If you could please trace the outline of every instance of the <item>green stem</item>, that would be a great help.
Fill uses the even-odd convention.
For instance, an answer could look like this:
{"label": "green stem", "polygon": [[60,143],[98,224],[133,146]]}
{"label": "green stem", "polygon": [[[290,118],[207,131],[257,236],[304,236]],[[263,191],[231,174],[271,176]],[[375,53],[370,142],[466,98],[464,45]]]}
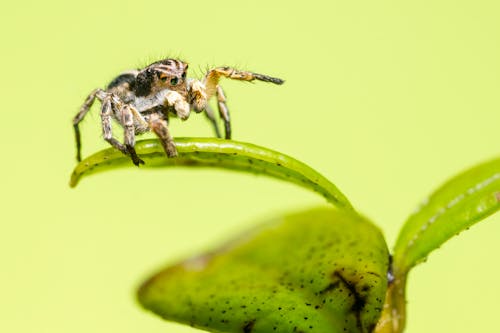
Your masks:
{"label": "green stem", "polygon": [[[147,163],[139,168],[179,166],[196,167],[215,167],[266,175],[291,182],[314,191],[325,197],[329,202],[338,207],[352,209],[352,206],[344,195],[339,191],[337,187],[316,171],[305,164],[291,157],[269,149],[248,143],[211,138],[178,138],[175,140],[179,156],[175,158],[167,158],[159,141],[154,139],[139,141],[135,145],[138,155]],[[135,168],[129,157],[113,148],[109,148],[96,153],[82,161],[76,166],[71,176],[70,186],[75,187],[83,176],[127,166]]]}
{"label": "green stem", "polygon": [[388,286],[383,310],[380,318],[373,332],[376,333],[402,333],[404,330],[406,322],[406,281],[407,273],[396,273],[392,282]]}

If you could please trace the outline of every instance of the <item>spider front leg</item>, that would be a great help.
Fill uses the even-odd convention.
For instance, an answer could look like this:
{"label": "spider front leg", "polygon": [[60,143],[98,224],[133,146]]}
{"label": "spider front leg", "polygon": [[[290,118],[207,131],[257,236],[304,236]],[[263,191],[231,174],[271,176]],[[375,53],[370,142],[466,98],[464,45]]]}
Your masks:
{"label": "spider front leg", "polygon": [[261,81],[268,82],[280,85],[284,83],[282,79],[262,74],[245,71],[240,71],[234,68],[228,67],[220,67],[209,70],[205,77],[203,83],[206,88],[206,93],[207,99],[210,99],[216,92],[219,81],[221,77],[225,77],[231,79],[245,81],[252,81],[257,80]]}
{"label": "spider front leg", "polygon": [[231,126],[229,112],[226,103],[226,98],[222,89],[218,83],[223,76],[230,79],[245,81],[252,81],[256,80],[278,84],[283,84],[284,80],[266,75],[246,71],[242,71],[229,67],[218,67],[208,71],[203,81],[204,90],[207,101],[213,96],[216,95],[217,99],[219,112],[221,117],[224,121],[225,129],[225,139],[231,139]]}
{"label": "spider front leg", "polygon": [[169,158],[178,156],[178,154],[173,138],[170,133],[168,128],[168,124],[166,119],[158,114],[159,113],[155,113],[150,115],[149,121],[149,125],[151,129],[159,138],[163,148],[165,152]]}
{"label": "spider front leg", "polygon": [[194,79],[187,79],[188,96],[188,100],[194,111],[198,113],[204,111],[205,115],[211,123],[218,138],[222,138],[220,132],[214,112],[210,106],[207,101],[206,87],[201,81]]}

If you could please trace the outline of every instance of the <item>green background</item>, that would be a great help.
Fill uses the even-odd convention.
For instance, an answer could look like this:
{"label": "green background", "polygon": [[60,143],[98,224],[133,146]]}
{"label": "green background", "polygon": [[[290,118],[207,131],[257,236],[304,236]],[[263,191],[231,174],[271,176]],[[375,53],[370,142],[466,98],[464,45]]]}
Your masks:
{"label": "green background", "polygon": [[[1,122],[0,327],[1,332],[196,332],[191,328],[165,322],[141,310],[134,301],[135,287],[159,266],[209,247],[239,231],[278,212],[323,204],[322,198],[293,185],[266,178],[214,170],[121,170],[84,179],[75,190],[68,187],[69,174],[76,164],[71,119],[92,88],[103,86],[119,72],[165,56],[181,57],[190,63],[191,75],[200,77],[208,66],[231,65],[285,78],[284,86],[223,81],[233,119],[234,138],[276,149],[306,162],[336,183],[354,205],[382,228],[391,247],[404,219],[430,191],[455,173],[478,162],[498,155],[500,146],[500,2],[492,1],[308,1],[295,4],[283,1],[80,1],[11,1],[0,4],[2,118]],[[413,270],[409,283],[409,332],[450,332],[491,331],[496,325],[500,293],[498,264],[500,223],[498,215],[471,229],[430,256],[429,262]],[[84,156],[108,146],[101,137],[98,112],[96,108],[82,124]],[[194,114],[185,124],[174,119],[170,130],[177,136],[212,136],[211,128],[202,116]]]}

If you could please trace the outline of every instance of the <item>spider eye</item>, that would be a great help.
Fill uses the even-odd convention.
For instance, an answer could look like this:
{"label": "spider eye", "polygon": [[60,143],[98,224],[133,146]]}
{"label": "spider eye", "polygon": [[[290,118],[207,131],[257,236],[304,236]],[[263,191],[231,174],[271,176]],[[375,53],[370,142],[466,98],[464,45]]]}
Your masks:
{"label": "spider eye", "polygon": [[161,77],[160,79],[162,82],[166,82],[167,81],[167,77],[165,76]]}
{"label": "spider eye", "polygon": [[178,79],[179,78],[175,77],[170,80],[170,84],[174,86],[177,85],[178,81]]}
{"label": "spider eye", "polygon": [[185,71],[182,75],[182,76],[183,81],[186,77],[186,73]]}

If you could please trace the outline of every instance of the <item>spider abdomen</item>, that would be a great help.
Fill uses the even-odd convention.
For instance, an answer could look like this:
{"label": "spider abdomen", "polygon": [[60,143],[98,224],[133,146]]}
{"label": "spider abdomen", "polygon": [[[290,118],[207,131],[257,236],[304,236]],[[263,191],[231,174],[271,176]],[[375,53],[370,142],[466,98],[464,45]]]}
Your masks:
{"label": "spider abdomen", "polygon": [[131,87],[135,84],[135,80],[137,75],[137,71],[128,71],[130,72],[125,72],[121,74],[116,77],[108,84],[107,88],[108,90],[125,84],[129,87]]}

